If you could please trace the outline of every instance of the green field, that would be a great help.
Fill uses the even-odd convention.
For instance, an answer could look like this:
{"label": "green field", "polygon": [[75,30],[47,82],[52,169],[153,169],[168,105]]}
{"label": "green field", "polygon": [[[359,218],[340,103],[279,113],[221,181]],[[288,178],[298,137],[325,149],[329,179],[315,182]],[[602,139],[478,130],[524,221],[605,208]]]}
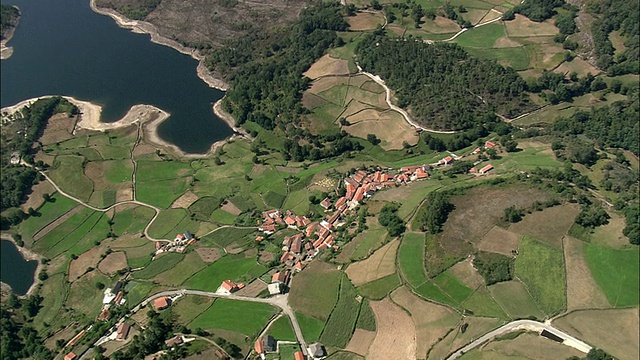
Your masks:
{"label": "green field", "polygon": [[417,288],[426,282],[427,280],[426,274],[424,270],[424,261],[423,257],[425,236],[421,233],[407,232],[403,238],[398,251],[398,264],[401,271],[408,284],[415,288]]}
{"label": "green field", "polygon": [[[104,214],[105,213],[93,212],[81,225],[76,227],[71,231],[61,236],[56,244],[45,251],[45,255],[51,258],[63,253],[79,255],[93,247],[98,242],[102,241],[107,237],[109,230],[108,220]],[[58,227],[40,240],[43,240],[49,237]]]}
{"label": "green field", "polygon": [[281,316],[280,318],[271,324],[267,333],[273,336],[276,340],[291,341],[296,341],[295,333],[294,332],[290,321],[287,316]]}
{"label": "green field", "polygon": [[127,304],[134,304],[132,305],[138,304],[148,296],[151,290],[155,286],[151,283],[134,281],[129,281],[125,287],[126,294]]}
{"label": "green field", "polygon": [[363,300],[360,308],[360,312],[356,323],[356,327],[365,330],[372,331],[376,331],[376,324],[375,315],[369,304],[369,300]]}
{"label": "green field", "polygon": [[247,258],[242,254],[233,255],[229,254],[224,256],[212,264],[209,265],[186,280],[185,287],[192,289],[207,291],[215,291],[223,281],[228,279],[233,281],[248,282],[262,274],[267,270],[264,266],[256,264],[255,258]]}
{"label": "green field", "polygon": [[249,235],[255,232],[255,228],[238,228],[229,227],[225,228],[222,228],[208,235],[204,236],[200,239],[200,244],[203,246],[214,246],[225,247],[235,242],[239,244],[243,244],[250,240],[254,240]]}
{"label": "green field", "polygon": [[511,66],[514,70],[519,71],[527,70],[529,68],[530,60],[528,53],[521,47],[495,48],[483,48],[469,47],[465,49],[472,55],[479,58],[495,60],[504,65]]}
{"label": "green field", "polygon": [[342,348],[346,347],[353,332],[358,315],[360,304],[356,299],[357,294],[355,288],[348,279],[346,275],[343,275],[341,283],[339,299],[325,326],[325,328],[321,335],[320,340],[325,344]]}
{"label": "green field", "polygon": [[458,306],[473,294],[474,291],[465,285],[458,279],[452,274],[448,271],[446,271],[437,276],[433,280],[434,284],[436,285],[453,300],[457,307]]}
{"label": "green field", "polygon": [[79,204],[76,202],[59,194],[51,195],[51,201],[44,203],[37,211],[41,214],[38,216],[33,216],[29,217],[20,224],[20,233],[26,242],[30,243],[33,236],[35,234],[44,227]]}
{"label": "green field", "polygon": [[333,266],[322,262],[316,261],[307,266],[304,271],[294,277],[291,286],[289,297],[289,304],[294,310],[314,317],[323,320],[327,320],[333,309],[337,301],[342,273]]}
{"label": "green field", "polygon": [[84,173],[83,168],[84,157],[72,155],[62,155],[56,157],[48,174],[53,181],[66,193],[76,197],[86,202],[88,201],[93,191],[93,183]]}
{"label": "green field", "polygon": [[153,209],[143,206],[139,206],[134,208],[118,211],[112,219],[113,223],[112,227],[114,233],[118,236],[128,233],[130,234],[134,234],[142,231],[154,215]]}
{"label": "green field", "polygon": [[396,288],[401,285],[401,280],[397,274],[393,274],[374,281],[360,285],[357,289],[358,293],[367,298],[375,300],[379,300],[387,296],[390,292]]}
{"label": "green field", "polygon": [[519,253],[515,263],[515,275],[520,278],[527,287],[529,291],[540,307],[546,314],[551,316],[560,312],[566,308],[566,278],[563,254],[561,250],[528,237],[524,237],[519,248]]}
{"label": "green field", "polygon": [[543,319],[545,316],[525,287],[520,281],[512,280],[513,281],[502,282],[492,285],[489,288],[490,293],[505,311],[512,319],[526,318],[532,316],[538,319]]}
{"label": "green field", "polygon": [[491,317],[503,319],[508,319],[508,316],[487,290],[486,288],[482,287],[476,291],[461,304],[461,308],[471,310],[475,316],[487,317]]}
{"label": "green field", "polygon": [[195,318],[188,326],[192,330],[199,328],[206,329],[220,329],[234,331],[244,334],[250,338],[255,338],[265,325],[269,319],[277,310],[270,305],[259,303],[221,299],[217,299],[212,306]]}
{"label": "green field", "polygon": [[497,39],[505,35],[504,26],[499,22],[483,26],[478,28],[474,28],[463,33],[454,40],[456,42],[463,47],[486,48],[491,48]]}
{"label": "green field", "polygon": [[615,307],[620,307],[637,306],[639,302],[639,272],[638,249],[624,250],[617,250],[606,247],[587,244],[584,251],[585,259],[594,278],[609,301]]}
{"label": "green field", "polygon": [[187,324],[191,322],[202,313],[208,309],[214,302],[213,298],[198,296],[184,296],[170,306],[172,315],[178,315],[178,321],[182,324]]}
{"label": "green field", "polygon": [[134,272],[132,276],[137,279],[151,279],[159,274],[169,270],[173,269],[186,257],[182,254],[174,253],[166,253],[160,255],[142,270]]}
{"label": "green field", "polygon": [[[207,265],[196,252],[193,251],[186,254],[183,260],[167,270],[155,276],[154,281],[160,284],[171,286],[178,286],[185,282],[187,279],[207,266]],[[154,260],[154,262],[162,259],[162,258]]]}
{"label": "green field", "polygon": [[313,342],[318,341],[323,330],[325,325],[324,321],[319,320],[315,318],[304,314],[296,311],[296,316],[306,342]]}

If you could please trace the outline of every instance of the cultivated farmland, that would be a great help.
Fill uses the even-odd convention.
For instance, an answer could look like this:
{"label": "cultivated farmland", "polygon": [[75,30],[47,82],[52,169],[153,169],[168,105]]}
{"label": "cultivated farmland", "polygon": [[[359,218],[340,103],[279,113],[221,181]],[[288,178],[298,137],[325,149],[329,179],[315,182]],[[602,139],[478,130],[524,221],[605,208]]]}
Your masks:
{"label": "cultivated farmland", "polygon": [[322,320],[327,320],[337,301],[340,283],[341,273],[330,265],[319,261],[312,263],[299,274],[293,278],[289,295],[289,302],[293,309],[300,312]]}
{"label": "cultivated farmland", "polygon": [[221,299],[217,299],[211,306],[192,321],[189,325],[190,330],[199,328],[206,329],[218,329],[234,331],[241,333],[251,338],[255,338],[271,316],[277,311],[274,308],[267,304]]}
{"label": "cultivated farmland", "polygon": [[375,252],[368,258],[365,260],[351,264],[346,271],[346,273],[355,286],[359,286],[365,283],[379,279],[395,273],[395,262],[396,252],[400,241],[396,239],[390,242]]}

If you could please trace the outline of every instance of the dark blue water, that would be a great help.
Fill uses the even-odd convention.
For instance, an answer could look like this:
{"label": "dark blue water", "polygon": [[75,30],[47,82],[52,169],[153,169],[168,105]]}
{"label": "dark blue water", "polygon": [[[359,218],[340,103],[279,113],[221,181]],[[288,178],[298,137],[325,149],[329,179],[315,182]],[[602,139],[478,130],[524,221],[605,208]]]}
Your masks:
{"label": "dark blue water", "polygon": [[14,293],[18,295],[24,295],[26,293],[33,283],[35,271],[37,267],[37,261],[26,261],[18,251],[14,244],[12,242],[5,240],[0,240],[0,281],[10,285]]}
{"label": "dark blue water", "polygon": [[205,153],[213,143],[229,136],[232,132],[228,126],[213,114],[212,103],[224,96],[223,92],[208,87],[196,74],[197,61],[168,47],[152,43],[149,35],[137,34],[121,28],[109,17],[97,14],[90,9],[89,0],[6,0],[5,4],[15,4],[21,9],[22,17],[13,37],[8,44],[15,49],[10,59],[1,61],[0,105],[4,107],[41,95],[65,95],[103,105],[102,120],[108,122],[118,120],[135,104],[151,104],[172,114],[158,129],[161,138],[191,153]]}

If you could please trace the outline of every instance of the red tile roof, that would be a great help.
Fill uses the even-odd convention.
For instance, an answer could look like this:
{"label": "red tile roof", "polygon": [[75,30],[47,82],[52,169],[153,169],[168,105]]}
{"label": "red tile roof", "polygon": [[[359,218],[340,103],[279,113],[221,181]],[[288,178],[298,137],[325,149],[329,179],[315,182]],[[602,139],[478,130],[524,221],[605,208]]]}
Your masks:
{"label": "red tile roof", "polygon": [[356,192],[356,193],[354,196],[353,200],[359,202],[364,198],[364,192],[365,192],[363,187],[360,187]]}
{"label": "red tile roof", "polygon": [[297,254],[301,252],[302,248],[302,241],[301,237],[295,237],[291,245],[290,250],[295,253]]}
{"label": "red tile roof", "polygon": [[167,308],[169,305],[168,298],[166,297],[161,297],[156,299],[155,298],[153,305],[157,310],[161,310]]}
{"label": "red tile roof", "polygon": [[331,207],[331,202],[329,198],[328,197],[324,199],[323,199],[320,204],[323,208],[327,209]]}
{"label": "red tile roof", "polygon": [[295,225],[296,222],[294,217],[290,216],[287,216],[284,220],[287,225]]}
{"label": "red tile roof", "polygon": [[261,354],[264,352],[263,341],[263,337],[258,337],[254,345],[254,350],[257,352],[255,353]]}
{"label": "red tile roof", "polygon": [[76,354],[75,354],[72,352],[71,352],[66,355],[65,354],[64,360],[74,360],[76,358]]}
{"label": "red tile roof", "polygon": [[318,222],[314,222],[310,224],[309,225],[306,229],[305,233],[307,237],[311,237],[315,229],[318,227],[319,223]]}
{"label": "red tile roof", "polygon": [[336,201],[335,206],[336,208],[340,208],[342,205],[346,204],[347,199],[345,198],[347,197],[341,197]]}
{"label": "red tile roof", "polygon": [[277,272],[273,274],[272,279],[272,283],[275,282],[285,282],[287,277],[287,276],[286,272]]}
{"label": "red tile roof", "polygon": [[494,142],[490,141],[486,141],[485,143],[485,147],[488,149],[490,149],[496,146],[496,144]]}
{"label": "red tile roof", "polygon": [[305,358],[302,352],[300,351],[299,351],[294,354],[294,360],[305,360]]}
{"label": "red tile roof", "polygon": [[483,174],[493,169],[493,166],[490,164],[487,165],[478,171],[482,174]]}
{"label": "red tile roof", "polygon": [[222,288],[230,292],[237,290],[237,285],[233,282],[229,280],[224,280],[221,285]]}
{"label": "red tile roof", "polygon": [[120,324],[117,329],[117,335],[116,339],[119,340],[125,340],[129,333],[130,329],[130,325],[127,323],[124,322]]}

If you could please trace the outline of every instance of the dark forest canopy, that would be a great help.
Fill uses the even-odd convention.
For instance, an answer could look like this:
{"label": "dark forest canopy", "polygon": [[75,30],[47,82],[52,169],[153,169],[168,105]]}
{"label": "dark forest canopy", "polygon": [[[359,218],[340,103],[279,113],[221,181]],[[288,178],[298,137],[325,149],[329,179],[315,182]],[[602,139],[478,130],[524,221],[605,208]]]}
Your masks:
{"label": "dark forest canopy", "polygon": [[439,130],[464,130],[485,122],[486,115],[496,113],[508,117],[514,117],[534,107],[525,91],[527,83],[511,68],[506,68],[491,60],[482,60],[472,57],[456,44],[435,43],[430,45],[416,39],[389,38],[383,34],[377,33],[365,37],[356,49],[358,63],[364,70],[378,75],[386,81],[388,86],[396,91],[399,106],[409,108],[418,122],[427,127]]}
{"label": "dark forest canopy", "polygon": [[[616,0],[603,0],[599,1],[590,1],[586,9],[598,19],[593,23],[592,30],[593,38],[598,67],[606,71],[612,76],[630,73],[638,74],[640,70],[640,65],[639,61],[640,53],[639,6],[638,1]],[[624,44],[626,48],[622,53],[614,56],[615,50],[609,36],[612,31],[619,31],[626,39]]]}
{"label": "dark forest canopy", "polygon": [[510,20],[514,18],[514,14],[517,13],[521,14],[536,22],[541,22],[552,17],[556,12],[554,8],[563,6],[566,2],[563,0],[528,0],[507,11],[503,17],[506,20]]}

